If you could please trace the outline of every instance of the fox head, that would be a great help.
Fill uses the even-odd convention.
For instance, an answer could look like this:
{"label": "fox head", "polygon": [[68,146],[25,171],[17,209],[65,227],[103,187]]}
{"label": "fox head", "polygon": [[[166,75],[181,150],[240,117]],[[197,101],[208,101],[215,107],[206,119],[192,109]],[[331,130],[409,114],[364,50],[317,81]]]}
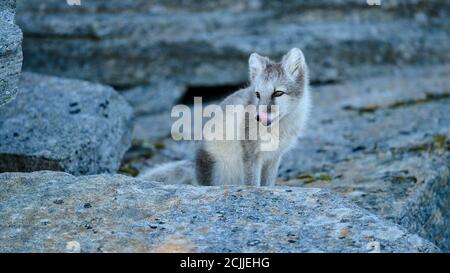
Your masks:
{"label": "fox head", "polygon": [[303,52],[299,48],[294,48],[282,57],[281,62],[272,62],[269,58],[261,56],[256,53],[252,53],[249,58],[249,68],[250,88],[254,93],[256,103],[258,111],[256,119],[266,126],[268,126],[280,120],[287,114],[293,112],[298,108],[308,85],[308,70]]}

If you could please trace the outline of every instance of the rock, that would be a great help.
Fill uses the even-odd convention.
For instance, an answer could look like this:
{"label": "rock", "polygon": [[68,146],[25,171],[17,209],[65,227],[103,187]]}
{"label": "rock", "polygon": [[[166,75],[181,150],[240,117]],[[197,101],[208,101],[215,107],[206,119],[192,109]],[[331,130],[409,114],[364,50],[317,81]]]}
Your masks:
{"label": "rock", "polygon": [[[365,1],[354,0],[344,1],[285,1],[281,4],[270,1],[220,1],[213,5],[206,1],[183,1],[183,5],[176,1],[108,1],[107,6],[100,0],[87,1],[80,6],[70,6],[61,1],[47,0],[33,0],[19,5],[18,22],[25,34],[24,47],[25,69],[48,74],[87,79],[120,87],[128,87],[154,82],[176,81],[191,86],[239,84],[247,81],[247,57],[254,51],[277,58],[294,46],[303,49],[310,65],[312,81],[326,82],[390,72],[403,65],[441,64],[450,61],[448,22],[449,4],[441,1],[395,1],[375,7],[367,5]],[[427,17],[426,21],[413,19],[418,12]]]}
{"label": "rock", "polygon": [[447,112],[450,96],[450,66],[445,66],[406,70],[403,74],[370,78],[339,85],[331,85],[312,89],[314,106],[309,126],[304,139],[300,140],[297,146],[287,157],[289,163],[285,164],[281,171],[292,169],[301,173],[307,170],[317,169],[317,166],[331,165],[341,161],[346,161],[376,153],[389,153],[402,147],[418,145],[433,142],[433,135],[448,135],[450,128]]}
{"label": "rock", "polygon": [[[280,187],[273,188],[173,186],[147,182],[121,175],[74,176],[59,172],[36,172],[32,173],[0,173],[1,220],[0,225],[1,252],[374,252],[434,252],[439,251],[434,245],[416,235],[410,234],[401,227],[381,219],[367,211],[327,191],[319,189]],[[92,205],[86,209],[86,202]],[[54,200],[64,200],[56,204]]]}
{"label": "rock", "polygon": [[0,33],[2,34],[0,38],[0,107],[16,97],[18,91],[17,87],[22,65],[22,33],[19,27],[14,24],[15,6],[15,0],[3,0],[0,4]]}
{"label": "rock", "polygon": [[[449,232],[448,227],[449,223],[448,202],[450,178],[448,165],[448,161],[436,156],[429,157],[424,153],[418,155],[411,153],[388,155],[382,153],[353,160],[332,165],[317,166],[317,169],[307,170],[296,176],[289,176],[288,181],[279,181],[278,185],[289,186],[314,187],[331,189],[336,192],[351,199],[359,205],[384,218],[400,224],[409,230],[429,239],[442,248],[442,250],[447,250],[449,245]],[[323,179],[323,174],[330,178]]]}
{"label": "rock", "polygon": [[141,86],[121,92],[123,95],[133,108],[134,114],[134,118],[133,139],[142,140],[142,139],[149,140],[147,139],[157,140],[166,137],[170,134],[170,130],[172,122],[170,113],[173,106],[180,100],[184,93],[185,88],[178,84],[171,82],[162,82]]}
{"label": "rock", "polygon": [[5,0],[0,3],[0,21],[12,24],[14,23],[15,11],[16,5],[15,0]]}
{"label": "rock", "polygon": [[110,87],[83,81],[58,78],[23,72],[20,83],[21,95],[12,102],[3,107],[0,113],[0,172],[13,171],[61,170],[74,174],[90,174],[106,172],[114,172],[118,169],[123,155],[130,145],[132,126],[132,110],[124,99]]}
{"label": "rock", "polygon": [[171,82],[159,82],[152,84],[146,85],[127,90],[121,93],[133,108],[135,115],[140,116],[163,112],[164,111],[170,111],[173,106],[180,100],[186,90],[182,85]]}
{"label": "rock", "polygon": [[[293,150],[286,154],[280,167],[279,185],[290,186],[327,188],[351,199],[361,206],[386,219],[399,223],[411,231],[429,239],[444,250],[450,249],[450,213],[448,199],[450,188],[449,162],[450,156],[450,118],[448,114],[450,107],[450,67],[445,65],[428,67],[404,69],[402,73],[388,76],[373,77],[337,85],[329,85],[312,88],[314,106],[308,128]],[[149,159],[139,158],[129,164],[139,171],[144,171],[160,162],[194,158],[194,143],[187,141],[178,142],[168,139],[159,141],[165,143],[165,149],[155,150],[155,154]]]}
{"label": "rock", "polygon": [[144,139],[158,140],[162,138],[167,138],[170,134],[172,124],[172,120],[170,115],[170,111],[165,111],[163,112],[149,115],[137,116],[135,118],[133,134],[133,139],[143,140]]}
{"label": "rock", "polygon": [[411,231],[427,238],[447,252],[450,248],[450,215],[448,199],[450,195],[450,118],[447,113],[450,108],[450,95],[449,66],[428,69],[413,70],[401,75],[374,78],[347,84],[317,88],[314,93],[315,108],[312,116],[311,125],[304,139],[300,140],[296,148],[287,154],[280,169],[280,185],[328,188],[350,198],[363,207],[379,215],[402,225]]}

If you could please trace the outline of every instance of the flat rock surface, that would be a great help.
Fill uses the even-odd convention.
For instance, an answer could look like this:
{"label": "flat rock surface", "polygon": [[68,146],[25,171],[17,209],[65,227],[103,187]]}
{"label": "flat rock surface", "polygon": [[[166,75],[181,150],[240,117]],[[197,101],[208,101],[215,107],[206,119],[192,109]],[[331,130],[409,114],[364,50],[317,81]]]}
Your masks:
{"label": "flat rock surface", "polygon": [[433,252],[438,250],[434,245],[416,235],[412,235],[396,224],[392,224],[325,190],[317,189],[282,187],[269,188],[166,186],[120,175],[74,176],[59,172],[36,172],[32,173],[0,173],[0,235],[2,252],[69,252],[73,251],[90,252]]}
{"label": "flat rock surface", "polygon": [[69,77],[82,78],[118,86],[135,86],[151,82],[178,81],[187,85],[212,85],[239,84],[247,81],[247,60],[250,53],[255,52],[273,57],[279,57],[293,47],[301,47],[311,68],[311,76],[314,81],[328,82],[391,71],[404,64],[436,64],[450,61],[450,35],[448,27],[448,4],[441,1],[395,1],[379,6],[370,6],[364,1],[286,1],[276,4],[271,1],[220,1],[213,5],[204,1],[185,1],[181,4],[175,1],[109,1],[107,6],[101,0],[87,1],[80,6],[70,6],[61,1],[49,0],[19,2],[17,19],[25,34],[24,49],[26,70]]}
{"label": "flat rock surface", "polygon": [[126,101],[115,91],[110,87],[83,81],[58,78],[23,72],[20,83],[21,96],[1,109],[0,114],[0,172],[11,171],[61,170],[74,174],[90,174],[106,172],[114,172],[118,169],[123,155],[130,145],[132,125],[132,110]]}
{"label": "flat rock surface", "polygon": [[[278,185],[305,187],[318,187],[331,189],[378,215],[403,225],[411,231],[431,240],[445,250],[450,248],[449,212],[450,182],[449,168],[450,156],[450,118],[448,114],[450,107],[450,68],[446,66],[434,66],[432,67],[405,69],[399,74],[369,78],[337,85],[328,85],[312,88],[314,107],[309,125],[303,136],[293,150],[286,154],[280,167]],[[128,154],[124,172],[135,175],[162,162],[184,159],[193,159],[195,152],[195,143],[188,141],[177,142],[169,138],[155,141],[148,137],[149,141],[136,142]]]}
{"label": "flat rock surface", "polygon": [[14,24],[15,4],[15,0],[3,0],[0,4],[0,34],[1,32],[0,41],[0,106],[12,100],[16,97],[19,88],[17,87],[22,65],[22,32],[18,26]]}

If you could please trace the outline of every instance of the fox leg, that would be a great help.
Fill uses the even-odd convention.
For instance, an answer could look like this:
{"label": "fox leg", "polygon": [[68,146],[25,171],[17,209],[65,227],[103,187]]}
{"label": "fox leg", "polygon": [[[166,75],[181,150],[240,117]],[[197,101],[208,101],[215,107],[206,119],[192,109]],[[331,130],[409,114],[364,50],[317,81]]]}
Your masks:
{"label": "fox leg", "polygon": [[265,161],[262,168],[261,181],[261,185],[264,186],[274,186],[275,184],[278,173],[278,170],[280,162],[280,156],[278,155],[273,158],[268,159],[270,160]]}
{"label": "fox leg", "polygon": [[260,186],[261,184],[261,169],[262,165],[260,159],[256,157],[252,158],[250,158],[246,160],[244,160],[244,184],[250,186]]}

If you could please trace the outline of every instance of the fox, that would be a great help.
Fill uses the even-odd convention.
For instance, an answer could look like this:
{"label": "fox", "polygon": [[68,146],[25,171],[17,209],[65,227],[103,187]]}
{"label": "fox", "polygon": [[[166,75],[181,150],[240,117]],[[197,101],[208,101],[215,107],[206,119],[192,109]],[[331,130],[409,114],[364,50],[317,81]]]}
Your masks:
{"label": "fox", "polygon": [[310,113],[312,104],[309,91],[309,72],[303,52],[298,48],[292,48],[277,62],[253,52],[249,57],[248,62],[249,85],[231,94],[220,103],[220,107],[224,109],[230,105],[255,106],[255,115],[240,115],[238,122],[242,124],[244,129],[239,133],[247,136],[254,122],[248,122],[253,118],[258,126],[266,127],[270,130],[261,130],[270,137],[278,141],[275,149],[262,149],[262,138],[251,139],[247,138],[228,140],[202,140],[197,150],[193,161],[185,160],[163,164],[140,174],[139,177],[145,180],[171,184],[188,184],[202,186],[240,185],[253,186],[274,186],[278,175],[278,171],[283,155],[292,148],[303,133]]}

